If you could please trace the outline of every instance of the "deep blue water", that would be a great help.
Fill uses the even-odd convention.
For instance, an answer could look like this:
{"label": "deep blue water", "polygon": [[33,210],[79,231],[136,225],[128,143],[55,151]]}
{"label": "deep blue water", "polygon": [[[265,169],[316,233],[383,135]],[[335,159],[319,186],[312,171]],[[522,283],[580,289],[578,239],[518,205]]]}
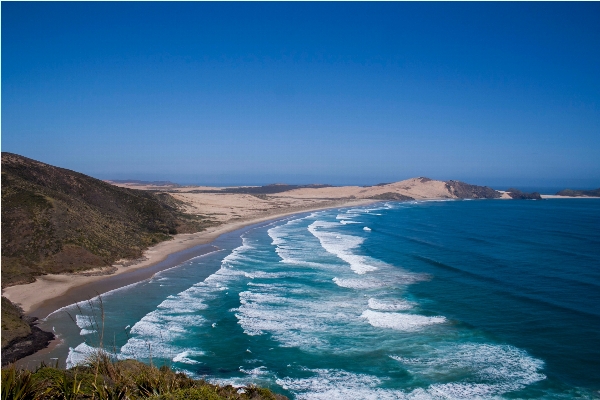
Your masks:
{"label": "deep blue water", "polygon": [[[249,230],[240,237],[226,237],[216,243],[223,250],[198,258],[140,283],[102,296],[106,317],[104,345],[122,358],[133,357],[176,368],[221,383],[266,385],[278,392],[299,399],[510,398],[597,398],[600,390],[600,199],[559,199],[540,201],[435,201],[404,203],[393,202],[300,215]],[[98,343],[97,308],[84,304],[68,310],[77,321],[75,326],[63,311],[50,315],[46,324],[54,327],[67,343],[55,351],[58,358],[68,354],[69,365],[77,362]]]}

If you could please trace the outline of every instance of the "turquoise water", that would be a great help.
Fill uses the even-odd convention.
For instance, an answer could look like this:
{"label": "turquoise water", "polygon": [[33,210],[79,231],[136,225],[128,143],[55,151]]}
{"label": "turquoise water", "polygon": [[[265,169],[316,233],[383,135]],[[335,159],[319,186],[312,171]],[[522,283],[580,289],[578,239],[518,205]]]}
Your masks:
{"label": "turquoise water", "polygon": [[[387,202],[359,208],[330,210],[295,216],[218,239],[217,244],[222,250],[188,262],[145,281],[102,296],[106,319],[103,345],[123,358],[135,358],[172,367],[220,383],[264,385],[291,398],[305,399],[598,398],[600,386],[600,200],[589,199],[537,201],[469,201]],[[61,310],[46,320],[65,339],[69,366],[79,362],[92,347],[98,346],[98,300],[93,305],[85,304],[67,309],[76,324]]]}

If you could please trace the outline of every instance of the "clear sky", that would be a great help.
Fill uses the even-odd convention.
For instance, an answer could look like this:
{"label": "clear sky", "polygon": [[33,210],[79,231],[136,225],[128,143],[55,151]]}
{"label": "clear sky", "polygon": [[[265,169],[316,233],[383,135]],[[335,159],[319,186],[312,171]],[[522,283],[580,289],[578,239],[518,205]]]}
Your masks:
{"label": "clear sky", "polygon": [[600,187],[600,3],[427,3],[306,3],[84,2],[1,2],[2,149],[100,178],[165,180],[187,183],[233,184],[294,183],[371,184],[421,176],[491,185]]}

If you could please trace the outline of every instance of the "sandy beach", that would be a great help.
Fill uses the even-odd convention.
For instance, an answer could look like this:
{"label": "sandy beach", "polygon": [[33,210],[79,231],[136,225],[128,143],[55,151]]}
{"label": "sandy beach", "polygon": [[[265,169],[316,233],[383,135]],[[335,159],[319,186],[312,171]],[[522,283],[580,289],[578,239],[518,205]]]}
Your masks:
{"label": "sandy beach", "polygon": [[[115,184],[119,186],[142,190],[166,191],[182,203],[185,212],[210,218],[217,225],[196,233],[175,235],[173,239],[148,248],[138,260],[120,260],[111,266],[78,274],[40,275],[35,282],[8,287],[3,290],[3,295],[21,307],[26,314],[42,318],[57,309],[111,290],[149,278],[157,272],[183,262],[192,257],[218,250],[208,244],[221,235],[254,224],[301,212],[337,207],[367,204],[376,200],[367,198],[391,192],[412,197],[416,199],[455,198],[448,190],[444,182],[418,178],[398,182],[370,187],[353,186],[297,189],[278,194],[259,196],[221,192],[223,188],[203,187],[196,186],[174,187],[128,184]],[[542,198],[570,198],[565,196],[543,195]],[[501,191],[502,199],[510,199],[507,193]],[[195,247],[193,254],[182,252]],[[179,254],[169,261],[165,261],[170,255]]]}
{"label": "sandy beach", "polygon": [[[40,318],[44,318],[55,310],[73,303],[87,300],[95,295],[149,278],[157,272],[174,266],[196,256],[218,250],[209,244],[219,236],[251,225],[280,218],[298,213],[338,207],[363,205],[371,203],[375,200],[336,200],[314,202],[269,210],[259,213],[245,213],[244,217],[229,221],[196,233],[175,235],[172,240],[163,242],[149,248],[143,254],[143,258],[136,260],[122,261],[110,267],[78,274],[45,275],[37,277],[36,282],[8,287],[3,290],[3,295],[22,308],[26,314]],[[185,250],[191,249],[201,245],[206,245],[193,253],[185,254]],[[167,257],[181,253],[179,258],[175,257],[170,263],[165,263]]]}

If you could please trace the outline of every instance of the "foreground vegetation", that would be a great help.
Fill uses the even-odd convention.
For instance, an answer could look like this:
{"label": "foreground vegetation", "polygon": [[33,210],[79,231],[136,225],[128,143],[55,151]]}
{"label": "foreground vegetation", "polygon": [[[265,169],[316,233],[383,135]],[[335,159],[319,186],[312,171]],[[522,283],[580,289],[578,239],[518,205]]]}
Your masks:
{"label": "foreground vegetation", "polygon": [[237,388],[229,385],[225,386],[214,385],[202,380],[195,380],[182,373],[173,372],[167,365],[159,368],[133,360],[113,361],[108,354],[100,352],[90,358],[86,364],[68,370],[64,370],[42,364],[36,371],[19,370],[12,366],[2,369],[2,400],[65,400],[88,399],[107,400],[144,399],[167,400],[187,400],[256,399],[283,400],[288,398],[273,393],[268,389],[252,386]]}

